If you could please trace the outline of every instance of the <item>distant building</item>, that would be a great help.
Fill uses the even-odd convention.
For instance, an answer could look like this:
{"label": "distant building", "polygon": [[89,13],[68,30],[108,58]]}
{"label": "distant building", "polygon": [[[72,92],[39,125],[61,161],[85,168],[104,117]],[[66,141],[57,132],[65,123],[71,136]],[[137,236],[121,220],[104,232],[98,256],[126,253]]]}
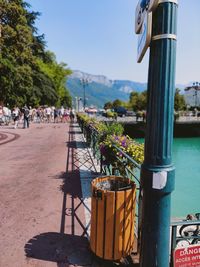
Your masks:
{"label": "distant building", "polygon": [[200,106],[200,91],[198,91],[193,88],[192,88],[188,90],[185,90],[185,98],[186,104],[192,107],[196,106]]}

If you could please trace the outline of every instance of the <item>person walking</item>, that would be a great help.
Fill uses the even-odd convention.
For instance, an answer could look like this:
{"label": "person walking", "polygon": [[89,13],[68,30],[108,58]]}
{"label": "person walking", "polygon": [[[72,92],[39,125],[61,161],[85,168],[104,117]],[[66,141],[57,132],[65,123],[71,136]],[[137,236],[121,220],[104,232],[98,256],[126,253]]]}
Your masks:
{"label": "person walking", "polygon": [[0,126],[4,121],[4,117],[3,106],[0,105]]}
{"label": "person walking", "polygon": [[22,112],[24,115],[24,127],[22,128],[26,129],[24,128],[29,128],[29,118],[30,112],[27,106],[25,105],[23,109],[22,108]]}
{"label": "person walking", "polygon": [[14,107],[13,111],[12,112],[12,117],[14,121],[14,129],[18,128],[18,125],[20,117],[20,111],[18,107]]}
{"label": "person walking", "polygon": [[75,115],[73,110],[71,108],[70,113],[70,117],[71,123],[74,123]]}
{"label": "person walking", "polygon": [[59,113],[57,108],[55,108],[54,111],[54,123],[58,123],[58,119]]}
{"label": "person walking", "polygon": [[62,123],[65,122],[65,116],[64,118],[65,112],[65,110],[63,106],[61,106],[60,111],[60,119]]}
{"label": "person walking", "polygon": [[50,107],[46,107],[45,111],[46,113],[47,122],[50,123],[51,121],[51,115],[52,111]]}
{"label": "person walking", "polygon": [[3,112],[5,125],[9,125],[10,119],[10,113],[11,115],[9,108],[5,106],[3,108]]}
{"label": "person walking", "polygon": [[36,122],[39,123],[41,122],[41,118],[42,114],[41,109],[39,106],[36,111]]}

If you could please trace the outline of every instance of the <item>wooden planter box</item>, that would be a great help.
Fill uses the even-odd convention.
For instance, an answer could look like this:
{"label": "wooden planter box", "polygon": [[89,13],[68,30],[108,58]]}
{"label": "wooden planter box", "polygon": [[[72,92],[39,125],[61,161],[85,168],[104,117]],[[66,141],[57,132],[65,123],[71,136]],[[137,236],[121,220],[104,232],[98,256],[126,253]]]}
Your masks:
{"label": "wooden planter box", "polygon": [[[135,183],[126,178],[115,176],[105,176],[93,180],[91,184],[92,186],[92,196],[91,219],[91,225],[90,246],[92,251],[99,257],[108,260],[118,260],[129,255],[133,251],[134,235],[134,229],[136,198],[136,188]],[[114,184],[113,191],[109,190],[100,189],[99,184],[108,181]]]}

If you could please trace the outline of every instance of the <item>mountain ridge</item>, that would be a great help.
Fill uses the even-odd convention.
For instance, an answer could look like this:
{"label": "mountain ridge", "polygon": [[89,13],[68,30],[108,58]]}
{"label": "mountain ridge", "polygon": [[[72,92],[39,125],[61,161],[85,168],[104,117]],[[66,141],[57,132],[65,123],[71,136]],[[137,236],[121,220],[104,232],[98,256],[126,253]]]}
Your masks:
{"label": "mountain ridge", "polygon": [[106,102],[110,101],[114,101],[115,99],[119,99],[123,101],[128,101],[130,93],[133,91],[140,92],[146,90],[147,83],[143,83],[126,80],[112,80],[108,78],[104,75],[95,75],[80,71],[81,70],[74,70],[72,74],[69,77],[67,81],[67,86],[73,99],[76,97],[83,100],[84,94],[84,89],[82,83],[81,85],[81,80],[85,79],[86,83],[85,89],[86,101],[86,105],[90,106],[91,105],[96,106],[102,108]]}
{"label": "mountain ridge", "polygon": [[[84,91],[83,85],[80,80],[85,80],[86,82],[85,88],[86,104],[88,106],[92,105],[97,107],[102,108],[106,102],[113,101],[117,99],[124,101],[128,101],[131,92],[133,91],[137,92],[141,92],[147,89],[147,83],[143,83],[134,81],[126,80],[116,80],[118,79],[113,80],[108,78],[104,75],[95,75],[91,74],[78,70],[74,70],[72,74],[69,77],[67,81],[67,86],[73,99],[76,97],[80,99],[81,98],[83,103]],[[184,88],[188,85],[179,84],[178,83],[176,87],[180,89],[182,94],[184,94]],[[187,97],[185,100],[192,99]],[[191,103],[186,103],[189,104]]]}

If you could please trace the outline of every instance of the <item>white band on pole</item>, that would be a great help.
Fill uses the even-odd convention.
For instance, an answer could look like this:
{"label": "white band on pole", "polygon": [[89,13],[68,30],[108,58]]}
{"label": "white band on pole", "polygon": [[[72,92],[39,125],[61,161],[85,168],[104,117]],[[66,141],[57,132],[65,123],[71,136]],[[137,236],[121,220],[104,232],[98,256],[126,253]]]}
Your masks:
{"label": "white band on pole", "polygon": [[161,35],[156,35],[152,37],[153,42],[154,40],[165,39],[172,39],[177,40],[177,36],[174,34],[159,34]]}

